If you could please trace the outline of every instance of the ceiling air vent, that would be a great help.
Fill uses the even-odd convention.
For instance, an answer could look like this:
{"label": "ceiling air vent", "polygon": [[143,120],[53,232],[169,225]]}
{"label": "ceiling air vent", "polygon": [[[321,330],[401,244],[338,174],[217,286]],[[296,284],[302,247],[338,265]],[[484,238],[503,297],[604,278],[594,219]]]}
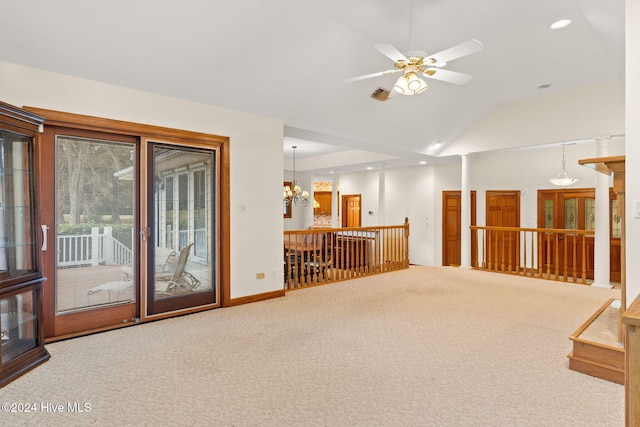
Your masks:
{"label": "ceiling air vent", "polygon": [[371,97],[375,99],[383,102],[387,100],[391,94],[390,90],[380,87],[378,87],[371,95]]}

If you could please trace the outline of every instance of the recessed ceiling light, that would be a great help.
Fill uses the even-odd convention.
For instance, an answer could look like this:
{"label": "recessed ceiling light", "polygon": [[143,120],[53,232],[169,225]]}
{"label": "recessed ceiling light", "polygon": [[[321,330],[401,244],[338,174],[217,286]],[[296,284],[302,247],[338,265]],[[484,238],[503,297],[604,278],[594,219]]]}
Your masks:
{"label": "recessed ceiling light", "polygon": [[550,25],[550,29],[554,30],[564,28],[570,25],[572,21],[569,19],[562,19],[555,22]]}
{"label": "recessed ceiling light", "polygon": [[427,163],[427,162],[423,160],[424,161],[420,161],[419,164],[423,165]]}
{"label": "recessed ceiling light", "polygon": [[365,169],[369,170],[373,170],[373,167],[371,166],[369,166]]}

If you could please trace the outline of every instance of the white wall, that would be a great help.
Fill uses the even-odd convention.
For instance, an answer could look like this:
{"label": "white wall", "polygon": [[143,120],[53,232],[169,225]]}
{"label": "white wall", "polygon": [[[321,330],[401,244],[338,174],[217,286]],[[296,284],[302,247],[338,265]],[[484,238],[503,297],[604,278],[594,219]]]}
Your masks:
{"label": "white wall", "polygon": [[584,87],[507,104],[499,105],[442,152],[443,155],[461,154],[473,152],[479,143],[488,149],[503,149],[511,147],[524,147],[557,142],[578,140],[603,135],[616,135],[625,133],[625,80],[621,79],[588,87]]}
{"label": "white wall", "polygon": [[[460,190],[461,180],[461,162],[451,164],[429,165],[385,170],[386,209],[385,213],[386,225],[400,225],[407,216],[410,222],[409,254],[411,263],[423,265],[442,265],[442,192],[446,190]],[[516,190],[521,192],[521,213],[520,224],[524,227],[537,227],[537,190],[557,188],[547,180],[558,175],[561,166],[562,148],[558,145],[518,151],[499,151],[473,154],[469,156],[470,176],[470,189],[476,191],[476,221],[478,225],[486,225],[486,190]],[[597,157],[597,147],[595,141],[565,146],[566,167],[569,176],[582,178],[572,188],[594,188],[597,171],[578,164],[578,160]],[[377,206],[378,171],[371,171],[340,176],[340,188],[346,188],[349,194],[362,194],[363,222],[367,216],[365,211],[368,206]],[[625,148],[624,138],[615,138],[608,145],[608,155],[623,155]],[[373,221],[364,225],[379,225]]]}
{"label": "white wall", "polygon": [[340,175],[339,179],[340,183],[340,194],[341,198],[346,195],[350,195],[361,194],[361,226],[365,227],[370,226],[383,225],[379,223],[380,213],[378,212],[379,172],[374,170],[360,173],[348,174]]}
{"label": "white wall", "polygon": [[640,218],[634,218],[633,211],[634,201],[640,201],[640,170],[637,166],[640,162],[640,122],[638,118],[640,114],[640,0],[626,0],[626,7],[626,133],[627,141],[625,154],[626,158],[626,210],[625,214],[626,222],[626,270],[627,304],[631,303],[640,293],[640,264],[637,260],[640,253]]}
{"label": "white wall", "polygon": [[[220,135],[230,137],[231,273],[231,298],[235,298],[282,289],[282,223],[281,198],[283,159],[283,123],[279,120],[257,116],[96,82],[4,62],[0,62],[0,99],[16,106],[30,106],[100,117]],[[256,280],[257,272],[266,272],[266,279]],[[242,203],[247,208],[243,214],[239,208]]]}

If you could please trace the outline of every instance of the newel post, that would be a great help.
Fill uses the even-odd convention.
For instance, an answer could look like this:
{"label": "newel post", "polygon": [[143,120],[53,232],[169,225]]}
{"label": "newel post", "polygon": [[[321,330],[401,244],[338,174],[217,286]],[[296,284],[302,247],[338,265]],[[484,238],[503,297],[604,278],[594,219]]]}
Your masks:
{"label": "newel post", "polygon": [[409,267],[409,239],[408,241],[409,235],[409,222],[408,217],[405,217],[404,226],[404,251],[405,255],[403,263],[404,263],[404,267]]}

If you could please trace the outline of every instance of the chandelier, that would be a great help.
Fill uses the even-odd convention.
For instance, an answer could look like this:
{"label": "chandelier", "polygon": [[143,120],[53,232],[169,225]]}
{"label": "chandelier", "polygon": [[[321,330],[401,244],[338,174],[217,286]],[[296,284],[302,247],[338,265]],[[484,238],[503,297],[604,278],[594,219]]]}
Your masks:
{"label": "chandelier", "polygon": [[576,182],[581,178],[572,178],[567,175],[565,164],[565,145],[563,142],[562,147],[562,163],[561,170],[555,178],[549,179],[551,183],[557,186],[567,186]]}
{"label": "chandelier", "polygon": [[309,192],[301,189],[301,187],[297,185],[296,177],[295,162],[295,151],[298,146],[292,146],[293,150],[293,179],[291,187],[289,186],[284,186],[283,195],[283,201],[285,206],[289,206],[293,205],[298,206],[307,206],[308,204]]}

